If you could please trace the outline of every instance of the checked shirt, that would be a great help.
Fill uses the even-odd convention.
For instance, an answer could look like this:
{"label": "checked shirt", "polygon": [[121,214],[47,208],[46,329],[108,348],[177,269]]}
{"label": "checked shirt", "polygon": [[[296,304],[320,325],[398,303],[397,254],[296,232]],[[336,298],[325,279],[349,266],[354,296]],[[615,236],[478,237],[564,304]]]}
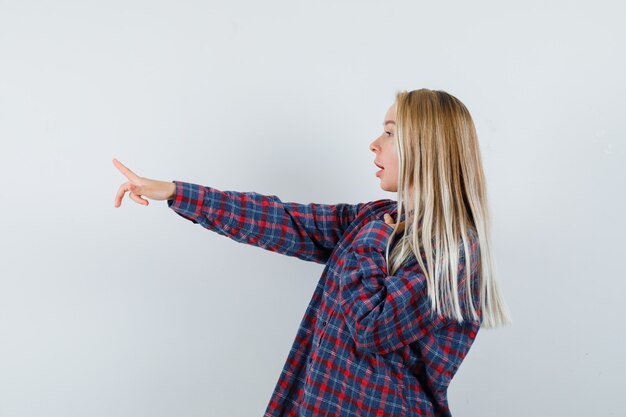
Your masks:
{"label": "checked shirt", "polygon": [[[393,228],[382,220],[384,213],[397,214],[397,203],[389,199],[353,204],[330,204],[283,202],[277,196],[248,192],[224,191],[207,186],[174,180],[177,192],[167,203],[177,214],[207,229],[237,241],[325,266],[300,325],[263,417],[312,417],[427,416],[438,417],[451,416],[447,398],[448,386],[470,348],[480,327],[480,322],[467,320],[461,323],[432,314],[426,281],[414,256],[392,276],[386,273],[385,248]],[[470,229],[472,296],[478,313],[482,318],[478,299],[478,242],[474,230]],[[461,309],[465,304],[465,253],[460,246],[459,282]]]}

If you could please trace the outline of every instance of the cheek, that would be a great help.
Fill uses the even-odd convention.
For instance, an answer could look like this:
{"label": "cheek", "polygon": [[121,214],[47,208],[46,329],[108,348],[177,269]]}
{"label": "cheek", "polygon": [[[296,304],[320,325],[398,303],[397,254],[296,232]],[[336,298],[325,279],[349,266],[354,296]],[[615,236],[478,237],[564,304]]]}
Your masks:
{"label": "cheek", "polygon": [[395,175],[398,171],[398,163],[396,159],[394,158],[391,162],[390,160],[388,167],[390,172],[394,173]]}

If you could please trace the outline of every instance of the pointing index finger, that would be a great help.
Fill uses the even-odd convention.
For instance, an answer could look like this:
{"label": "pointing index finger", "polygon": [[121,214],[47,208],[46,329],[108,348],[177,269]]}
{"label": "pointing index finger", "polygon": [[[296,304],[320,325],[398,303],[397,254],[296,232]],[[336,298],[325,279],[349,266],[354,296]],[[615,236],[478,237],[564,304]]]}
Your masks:
{"label": "pointing index finger", "polygon": [[114,158],[113,160],[113,164],[130,180],[137,180],[139,177],[133,172],[128,168],[121,163],[121,162]]}

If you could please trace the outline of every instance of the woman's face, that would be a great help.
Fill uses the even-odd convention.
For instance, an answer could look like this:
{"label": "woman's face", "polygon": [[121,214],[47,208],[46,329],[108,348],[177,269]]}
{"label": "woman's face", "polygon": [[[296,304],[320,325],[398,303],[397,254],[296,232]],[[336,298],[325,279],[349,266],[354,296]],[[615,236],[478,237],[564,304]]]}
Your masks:
{"label": "woman's face", "polygon": [[396,104],[394,103],[388,110],[383,121],[383,133],[370,144],[370,148],[375,154],[375,158],[374,163],[378,165],[382,170],[376,173],[376,176],[380,178],[381,184],[381,188],[386,191],[393,192],[397,192],[398,172],[398,160],[396,150]]}

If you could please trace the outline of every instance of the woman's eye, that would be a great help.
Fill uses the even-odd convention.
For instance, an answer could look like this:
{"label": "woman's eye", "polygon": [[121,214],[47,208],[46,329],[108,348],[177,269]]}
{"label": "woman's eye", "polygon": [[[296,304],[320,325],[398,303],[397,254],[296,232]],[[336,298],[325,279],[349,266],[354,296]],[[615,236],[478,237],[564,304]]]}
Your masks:
{"label": "woman's eye", "polygon": [[385,132],[388,136],[392,136],[394,134],[391,132],[387,131]]}

